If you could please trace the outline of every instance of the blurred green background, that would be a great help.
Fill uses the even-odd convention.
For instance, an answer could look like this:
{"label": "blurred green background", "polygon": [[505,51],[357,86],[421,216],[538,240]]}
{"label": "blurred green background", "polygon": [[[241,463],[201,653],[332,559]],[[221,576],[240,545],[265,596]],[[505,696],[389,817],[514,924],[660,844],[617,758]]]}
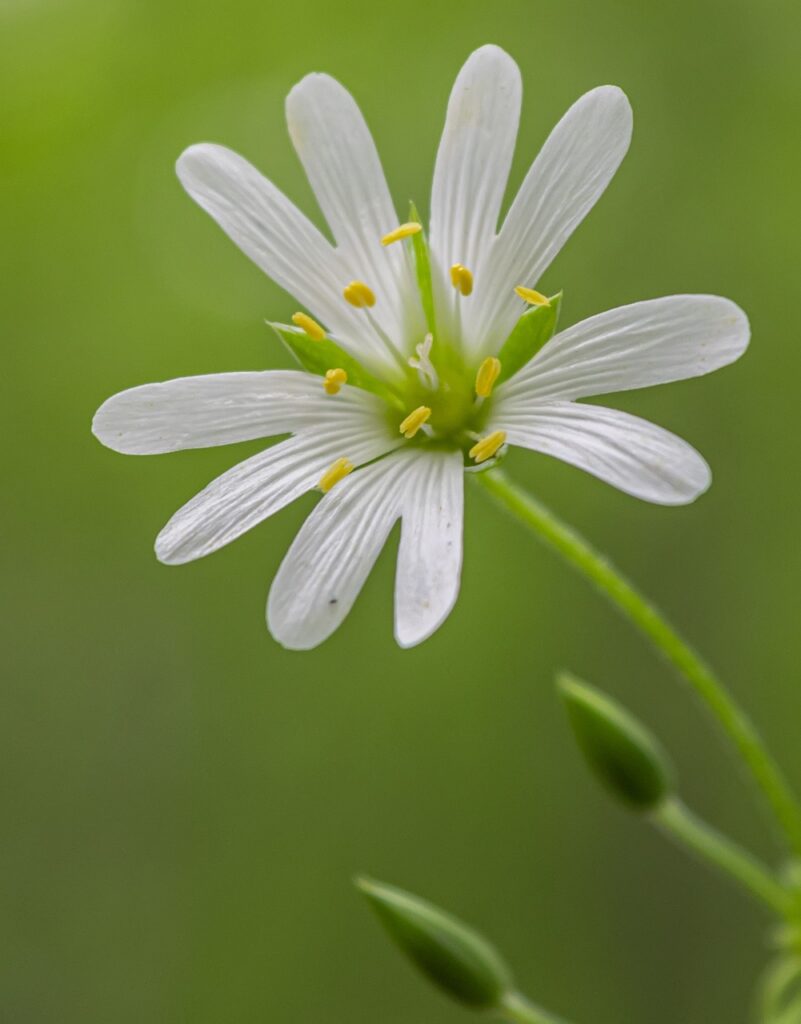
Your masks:
{"label": "blurred green background", "polygon": [[800,785],[798,622],[801,433],[795,383],[801,371],[801,66],[801,7],[795,2],[589,0],[368,3],[109,0],[1,0],[2,231],[3,613],[6,695],[2,718],[4,945],[0,959],[0,1018],[10,1022],[457,1022],[466,1016],[418,980],[390,947],[349,882],[361,870],[438,901],[493,936],[533,997],[583,1024],[746,1022],[752,985],[767,955],[767,921],[746,899],[612,806],[583,770],[553,690],[553,671],[564,665],[611,690],[655,728],[679,762],[687,799],[768,856],[774,846],[728,754],[669,671],[587,586],[475,491],[468,495],[463,595],[445,627],[423,647],[402,653],[390,638],[394,538],[345,626],[318,652],[288,654],[267,635],[262,614],[269,582],[313,499],[302,500],[216,556],[176,570],[156,564],[151,541],[175,508],[254,446],[135,460],[105,451],[88,433],[92,412],[106,396],[137,383],[197,373],[287,365],[262,320],[287,318],[295,304],[253,268],[178,187],[172,162],[192,141],[219,140],[244,153],[319,220],[283,124],[283,96],[307,70],[328,70],[354,91],[373,129],[400,209],[410,196],[424,207],[449,88],[462,60],[483,41],[506,46],[524,70],[525,106],[512,186],[516,186],[551,126],[581,92],[607,81],[624,87],[636,110],[633,148],[611,188],[546,276],[545,291],[565,287],[564,323],[628,301],[688,290],[732,296],[752,317],[753,346],[742,362],[714,376],[615,400],[689,438],[714,467],[714,489],[690,509],[651,508],[547,457],[513,453],[508,469],[630,571],[717,664]]}

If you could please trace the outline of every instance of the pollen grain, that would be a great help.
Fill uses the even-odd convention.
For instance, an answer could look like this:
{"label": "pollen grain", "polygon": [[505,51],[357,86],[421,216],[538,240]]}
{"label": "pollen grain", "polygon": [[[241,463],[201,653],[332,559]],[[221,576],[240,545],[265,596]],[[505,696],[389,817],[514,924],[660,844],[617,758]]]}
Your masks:
{"label": "pollen grain", "polygon": [[343,296],[350,304],[357,308],[373,307],[377,301],[375,295],[368,285],[361,281],[352,281],[343,289]]}
{"label": "pollen grain", "polygon": [[473,274],[468,268],[459,263],[454,263],[450,269],[450,275],[453,286],[464,296],[469,296],[473,289]]}
{"label": "pollen grain", "polygon": [[415,222],[407,222],[399,226],[381,238],[381,245],[385,247],[395,242],[406,238],[418,233],[422,230],[422,224]]}
{"label": "pollen grain", "polygon": [[493,457],[506,441],[506,432],[502,430],[498,430],[479,440],[469,451],[469,456],[478,464],[482,463]]}
{"label": "pollen grain", "polygon": [[533,306],[550,306],[550,299],[538,291],[534,289],[519,285],[514,290],[517,295],[526,303]]}
{"label": "pollen grain", "polygon": [[406,439],[413,438],[430,417],[432,410],[426,406],[420,406],[407,415],[399,425],[399,429]]}
{"label": "pollen grain", "polygon": [[336,460],[323,475],[319,482],[318,487],[324,494],[329,492],[331,489],[354,469],[353,465],[348,459],[343,457]]}
{"label": "pollen grain", "polygon": [[341,386],[347,382],[348,376],[346,371],[341,368],[332,368],[327,371],[323,383],[324,389],[328,395],[336,395],[340,390]]}
{"label": "pollen grain", "polygon": [[481,364],[477,372],[475,382],[475,391],[477,396],[481,398],[486,398],[490,396],[501,371],[501,361],[496,357],[489,355]]}
{"label": "pollen grain", "polygon": [[303,312],[297,312],[292,315],[291,319],[294,324],[303,330],[308,337],[314,341],[321,341],[325,339],[326,335],[324,328],[311,317]]}

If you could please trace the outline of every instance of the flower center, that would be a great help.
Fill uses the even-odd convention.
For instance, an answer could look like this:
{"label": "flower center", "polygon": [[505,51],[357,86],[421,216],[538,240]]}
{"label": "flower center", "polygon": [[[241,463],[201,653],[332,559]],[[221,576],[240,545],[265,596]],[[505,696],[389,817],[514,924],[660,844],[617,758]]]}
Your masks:
{"label": "flower center", "polygon": [[[403,436],[404,443],[420,447],[431,446],[461,451],[467,468],[482,467],[503,454],[507,434],[501,430],[489,431],[493,391],[498,382],[511,376],[533,357],[555,330],[561,294],[550,298],[523,284],[513,289],[524,305],[519,320],[497,354],[488,356],[475,368],[461,345],[462,318],[474,289],[473,271],[458,261],[449,267],[450,283],[454,290],[453,301],[438,322],[430,258],[425,235],[416,210],[412,207],[410,219],[379,239],[382,247],[402,243],[408,268],[413,269],[428,330],[408,357],[409,339],[391,338],[371,311],[379,299],[367,281],[353,280],[343,287],[341,297],[364,316],[370,329],[396,364],[396,372],[378,379],[327,336],[326,329],[306,314],[298,311],[292,318],[297,334],[276,328],[307,369],[323,375],[323,389],[334,401],[345,383],[365,388],[385,398],[388,425]],[[320,489],[327,492],[354,468],[345,457],[335,461],[319,482]],[[301,346],[300,336],[308,340]]]}

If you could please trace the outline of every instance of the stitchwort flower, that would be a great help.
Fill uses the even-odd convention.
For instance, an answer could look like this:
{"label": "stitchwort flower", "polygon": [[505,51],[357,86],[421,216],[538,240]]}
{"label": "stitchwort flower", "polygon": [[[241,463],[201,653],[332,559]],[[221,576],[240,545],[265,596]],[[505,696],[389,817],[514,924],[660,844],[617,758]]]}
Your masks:
{"label": "stitchwort flower", "polygon": [[301,364],[298,370],[223,373],[139,386],[108,399],[95,416],[93,431],[104,444],[123,453],[147,454],[291,435],[224,473],[174,515],[155,541],[160,561],[181,564],[213,552],[311,489],[323,495],[291,546],[271,587],[266,616],[272,635],[289,648],[308,649],[325,640],[345,618],[396,521],[402,520],[395,587],[395,636],[402,647],[422,642],[444,621],[457,596],[461,566],[464,473],[491,467],[511,444],[558,457],[641,499],[668,505],[690,502],[710,485],[710,471],[698,452],[673,434],[625,413],[576,400],[701,375],[736,360],[748,343],[746,316],[728,299],[699,295],[670,296],[613,309],[554,334],[561,296],[546,297],[536,289],[539,278],[609,183],[630,144],[631,110],[624,93],[612,86],[597,87],[574,103],[547,139],[499,228],[498,224],[518,127],[522,88],[516,62],[494,45],[472,53],[453,86],[434,172],[428,233],[413,207],[405,221],[396,213],[371,135],[352,96],[327,74],[309,74],[287,96],[287,118],[291,137],[336,242],[332,245],[282,193],[239,155],[218,145],[193,145],[179,158],[177,172],[186,189],[248,256],[301,304],[290,325],[272,325]]}

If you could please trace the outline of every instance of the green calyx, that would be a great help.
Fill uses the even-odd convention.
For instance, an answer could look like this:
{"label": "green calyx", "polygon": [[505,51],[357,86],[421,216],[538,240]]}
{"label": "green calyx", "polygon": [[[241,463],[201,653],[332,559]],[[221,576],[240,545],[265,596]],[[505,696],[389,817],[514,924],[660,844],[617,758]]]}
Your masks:
{"label": "green calyx", "polygon": [[564,673],[557,682],[575,738],[593,772],[607,789],[631,809],[642,812],[654,810],[666,800],[673,790],[672,771],[658,742],[637,720],[618,704],[596,689]]}
{"label": "green calyx", "polygon": [[498,357],[501,363],[501,372],[497,383],[507,380],[531,360],[540,350],[556,331],[563,293],[560,292],[550,298],[548,305],[532,307],[522,315],[498,353]]}
{"label": "green calyx", "polygon": [[431,981],[455,1000],[477,1009],[496,1009],[513,989],[511,973],[495,949],[475,931],[437,907],[401,889],[362,877],[355,882],[394,942]]}
{"label": "green calyx", "polygon": [[416,206],[412,200],[409,210],[409,221],[421,225],[421,230],[411,237],[417,282],[422,306],[425,315],[428,331],[436,338],[437,332],[430,255],[424,229],[422,229],[422,221]]}

